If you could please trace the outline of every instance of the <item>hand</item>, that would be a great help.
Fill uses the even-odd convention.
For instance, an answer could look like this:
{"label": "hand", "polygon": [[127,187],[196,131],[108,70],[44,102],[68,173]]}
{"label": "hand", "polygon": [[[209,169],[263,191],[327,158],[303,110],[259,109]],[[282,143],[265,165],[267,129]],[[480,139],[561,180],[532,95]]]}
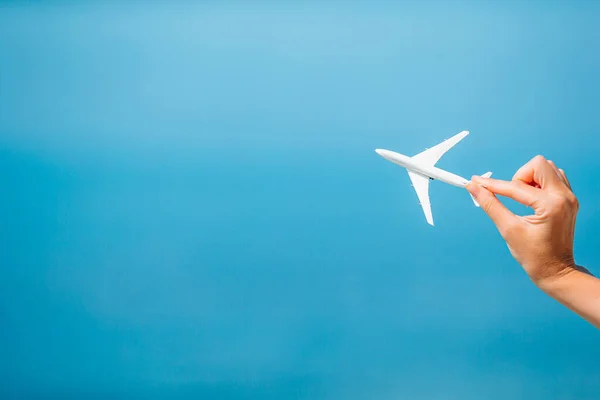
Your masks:
{"label": "hand", "polygon": [[[518,170],[511,182],[474,176],[466,188],[474,196],[495,224],[508,246],[513,256],[521,265],[534,283],[541,287],[547,282],[564,275],[577,268],[574,260],[573,249],[575,223],[579,205],[564,171],[558,168],[550,161],[538,155]],[[517,216],[506,208],[494,194],[508,197],[533,209],[534,215]]]}

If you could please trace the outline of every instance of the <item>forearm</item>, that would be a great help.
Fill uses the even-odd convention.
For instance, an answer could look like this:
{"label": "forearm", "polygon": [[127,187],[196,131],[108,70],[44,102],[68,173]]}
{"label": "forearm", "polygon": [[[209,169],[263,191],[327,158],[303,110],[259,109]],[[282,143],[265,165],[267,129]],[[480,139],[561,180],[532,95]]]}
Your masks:
{"label": "forearm", "polygon": [[566,268],[564,273],[557,277],[544,279],[543,281],[535,282],[539,288],[559,302],[567,307],[595,326],[600,330],[600,279],[596,278],[583,267],[575,266]]}

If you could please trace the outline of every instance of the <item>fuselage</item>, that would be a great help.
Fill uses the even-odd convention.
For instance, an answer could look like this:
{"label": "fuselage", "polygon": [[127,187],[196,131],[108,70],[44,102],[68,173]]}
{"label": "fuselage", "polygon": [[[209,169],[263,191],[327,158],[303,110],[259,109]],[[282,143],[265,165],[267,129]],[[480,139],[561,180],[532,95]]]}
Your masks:
{"label": "fuselage", "polygon": [[408,170],[418,174],[435,180],[439,180],[448,184],[459,187],[465,187],[469,181],[464,178],[433,166],[425,165],[420,164],[410,157],[391,151],[378,149],[376,152],[389,161],[401,166]]}

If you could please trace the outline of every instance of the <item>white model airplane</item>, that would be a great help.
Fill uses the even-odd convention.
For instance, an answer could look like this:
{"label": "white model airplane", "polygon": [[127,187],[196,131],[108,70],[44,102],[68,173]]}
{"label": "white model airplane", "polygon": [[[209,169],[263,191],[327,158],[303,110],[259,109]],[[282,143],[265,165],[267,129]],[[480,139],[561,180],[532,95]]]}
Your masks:
{"label": "white model airplane", "polygon": [[[441,169],[434,167],[438,160],[451,148],[470,133],[467,131],[462,131],[456,135],[412,157],[410,157],[388,150],[376,149],[375,151],[385,159],[406,168],[422,207],[427,221],[430,225],[434,226],[429,197],[429,181],[436,179],[451,185],[464,188],[469,182],[469,180]],[[488,172],[482,177],[487,177],[491,176],[492,172]],[[476,206],[479,207],[477,201],[471,196]]]}

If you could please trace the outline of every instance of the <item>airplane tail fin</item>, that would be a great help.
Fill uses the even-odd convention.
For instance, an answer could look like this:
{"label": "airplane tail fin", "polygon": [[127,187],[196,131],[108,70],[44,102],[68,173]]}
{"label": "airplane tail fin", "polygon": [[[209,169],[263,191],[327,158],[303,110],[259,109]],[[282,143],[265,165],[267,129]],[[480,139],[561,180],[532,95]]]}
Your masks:
{"label": "airplane tail fin", "polygon": [[[482,177],[487,178],[491,177],[492,173],[493,172],[486,172],[485,174],[481,175]],[[477,202],[475,198],[471,195],[471,197],[476,207],[480,207],[479,203]]]}

